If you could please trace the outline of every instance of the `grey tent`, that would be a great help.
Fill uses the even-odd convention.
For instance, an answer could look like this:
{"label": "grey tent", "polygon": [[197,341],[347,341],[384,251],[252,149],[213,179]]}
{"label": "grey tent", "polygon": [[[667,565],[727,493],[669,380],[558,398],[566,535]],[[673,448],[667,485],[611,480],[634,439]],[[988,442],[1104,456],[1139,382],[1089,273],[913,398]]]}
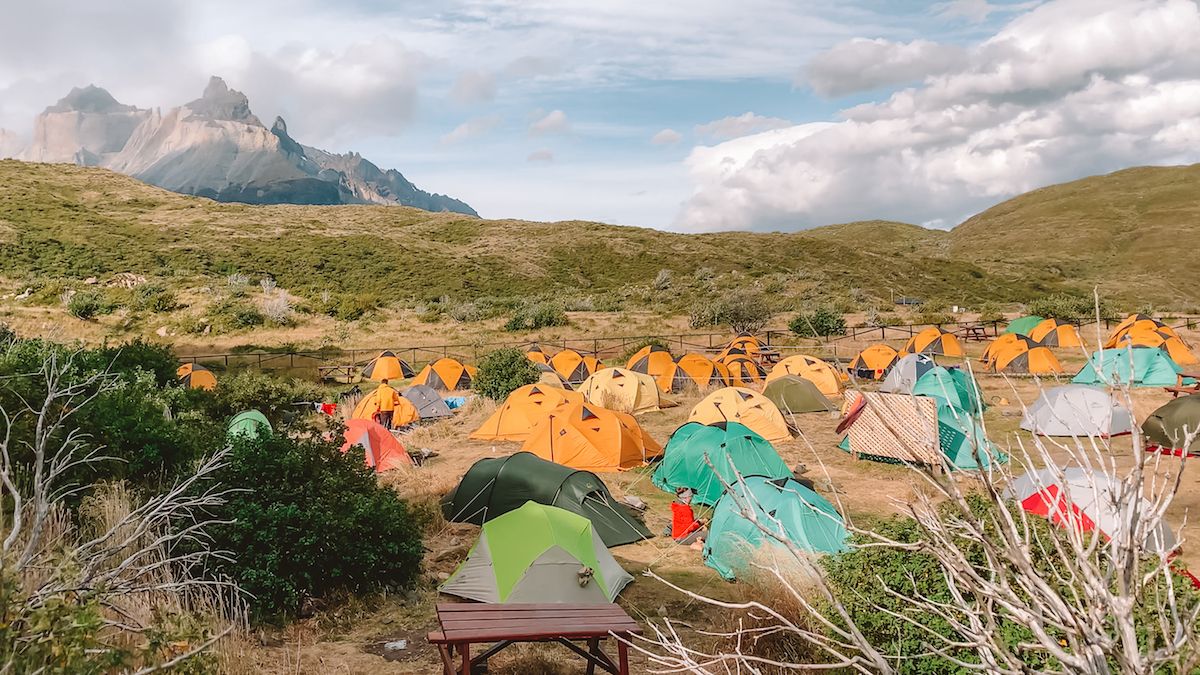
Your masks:
{"label": "grey tent", "polygon": [[596,532],[607,546],[616,546],[652,538],[652,533],[612,497],[604,483],[593,473],[582,471],[544,460],[530,452],[520,452],[507,457],[487,458],[478,461],[470,467],[456,488],[443,498],[442,507],[446,519],[452,522],[466,522],[480,525],[520,507],[529,501],[555,506],[580,515],[591,521]]}
{"label": "grey tent", "polygon": [[443,418],[452,416],[452,411],[446,403],[436,391],[430,387],[423,385],[414,385],[402,390],[401,395],[413,404],[422,420]]}
{"label": "grey tent", "polygon": [[908,354],[898,360],[889,372],[880,387],[880,391],[886,393],[892,393],[911,394],[914,386],[919,378],[937,366],[936,362],[933,357],[925,354]]}
{"label": "grey tent", "polygon": [[1120,405],[1104,390],[1082,385],[1066,385],[1045,390],[1027,410],[1021,423],[1021,428],[1044,436],[1107,437],[1130,433],[1133,425],[1133,419],[1129,411]]}
{"label": "grey tent", "polygon": [[824,396],[812,381],[795,375],[785,375],[768,382],[763,391],[763,395],[770,400],[784,413],[827,412],[839,410],[837,406]]}

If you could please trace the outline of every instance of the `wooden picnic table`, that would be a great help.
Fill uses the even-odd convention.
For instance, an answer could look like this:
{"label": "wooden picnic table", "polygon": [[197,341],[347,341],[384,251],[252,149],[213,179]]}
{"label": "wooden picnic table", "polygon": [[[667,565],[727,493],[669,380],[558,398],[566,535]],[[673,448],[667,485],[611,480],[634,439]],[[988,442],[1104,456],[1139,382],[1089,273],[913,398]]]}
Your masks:
{"label": "wooden picnic table", "polygon": [[[1184,373],[1179,375],[1177,386],[1164,387],[1164,390],[1172,394],[1172,398],[1177,398],[1181,395],[1189,395],[1200,394],[1200,374],[1192,374]],[[1195,380],[1195,384],[1187,385],[1183,384],[1183,379],[1191,379]]]}
{"label": "wooden picnic table", "polygon": [[973,341],[984,341],[989,339],[986,326],[982,324],[964,325],[960,333],[964,340]]}
{"label": "wooden picnic table", "polygon": [[[438,647],[444,666],[444,675],[471,675],[492,656],[515,643],[554,642],[564,645],[588,662],[587,673],[593,675],[597,666],[610,673],[629,675],[627,640],[633,635],[642,633],[642,628],[617,604],[516,604],[440,603],[436,607],[437,619],[442,630],[429,633],[428,642]],[[600,642],[610,637],[617,637],[618,662],[614,661],[601,650]],[[476,657],[471,656],[471,645],[493,644]],[[577,640],[586,642],[587,648],[576,645]]]}

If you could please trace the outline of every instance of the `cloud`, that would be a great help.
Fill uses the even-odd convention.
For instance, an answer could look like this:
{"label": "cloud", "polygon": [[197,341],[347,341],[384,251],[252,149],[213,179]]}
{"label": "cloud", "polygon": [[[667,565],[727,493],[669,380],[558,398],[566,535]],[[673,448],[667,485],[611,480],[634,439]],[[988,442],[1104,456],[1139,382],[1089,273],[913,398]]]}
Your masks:
{"label": "cloud", "polygon": [[530,125],[529,130],[532,135],[545,135],[559,133],[563,133],[569,130],[569,122],[566,114],[561,110],[556,109],[537,118]]}
{"label": "cloud", "polygon": [[470,119],[460,124],[451,131],[441,137],[441,143],[446,144],[456,144],[487,134],[496,128],[503,120],[497,115],[488,115]]}
{"label": "cloud", "polygon": [[526,161],[532,163],[553,163],[555,159],[554,153],[548,149],[542,149],[532,152],[527,156]]}
{"label": "cloud", "polygon": [[683,138],[681,134],[673,129],[665,128],[653,135],[651,139],[651,143],[657,145],[674,145],[680,142]]}
{"label": "cloud", "polygon": [[525,78],[558,74],[562,69],[562,63],[548,58],[536,56],[523,56],[515,59],[508,64],[501,70],[501,74],[507,77],[518,78]]}
{"label": "cloud", "polygon": [[478,70],[463,72],[456,80],[450,92],[450,98],[454,101],[461,104],[474,104],[490,102],[496,97],[496,79],[492,74]]}
{"label": "cloud", "polygon": [[747,112],[738,116],[730,116],[694,127],[695,134],[719,140],[726,140],[786,127],[792,126],[793,122],[779,118],[758,115],[752,112]]}
{"label": "cloud", "polygon": [[924,40],[900,43],[882,39],[857,38],[838,44],[812,59],[795,83],[809,85],[820,95],[833,97],[921,80],[928,76],[950,72],[960,66],[966,50],[956,46],[944,45]]}
{"label": "cloud", "polygon": [[693,150],[686,163],[695,191],[676,217],[676,228],[692,230],[735,229],[793,229],[857,219],[887,218],[919,223],[954,223],[995,202],[1036,187],[1139,164],[1173,164],[1200,161],[1200,7],[1190,0],[1063,0],[1045,4],[1013,19],[993,36],[969,48],[954,70],[929,77],[923,85],[899,91],[883,101],[856,106],[842,112],[842,121],[779,129]]}

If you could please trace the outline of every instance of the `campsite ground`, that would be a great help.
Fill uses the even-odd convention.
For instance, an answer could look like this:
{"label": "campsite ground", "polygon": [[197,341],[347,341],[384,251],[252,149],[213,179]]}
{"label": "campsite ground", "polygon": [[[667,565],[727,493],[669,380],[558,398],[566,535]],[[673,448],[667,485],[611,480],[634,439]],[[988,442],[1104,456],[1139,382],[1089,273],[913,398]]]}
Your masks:
{"label": "campsite ground", "polygon": [[[244,649],[248,671],[274,673],[430,673],[441,669],[436,653],[423,639],[433,625],[434,585],[464,558],[479,529],[473,526],[446,523],[435,515],[426,541],[425,578],[420,589],[406,595],[381,596],[325,609],[282,630],[261,630]],[[658,538],[613,549],[614,556],[636,579],[618,599],[632,616],[644,621],[670,616],[699,644],[716,640],[698,633],[731,627],[739,616],[690,599],[642,573],[647,569],[689,590],[729,600],[747,597],[761,592],[752,584],[725,582],[702,562],[698,551]],[[776,447],[789,465],[805,464],[821,492],[859,524],[897,513],[919,488],[919,480],[905,467],[855,460],[835,447],[837,417],[813,412],[795,418],[802,435]],[[494,408],[494,404],[478,400],[452,419],[411,431],[403,439],[410,450],[427,448],[439,454],[421,467],[389,473],[383,479],[420,507],[431,509],[477,459],[515,452],[517,444],[470,441],[467,436]],[[1010,450],[1024,434],[1018,430],[1022,405],[1034,402],[1040,386],[1053,386],[1055,382],[981,374],[977,378],[990,407],[984,418],[991,440]],[[552,674],[581,672],[584,668],[559,647],[533,646],[510,650],[492,659],[492,673]],[[601,475],[615,495],[638,495],[650,505],[645,520],[652,532],[660,533],[668,522],[670,497],[651,486],[646,470]],[[661,442],[685,419],[699,395],[679,397],[678,406],[640,416],[640,424]],[[1176,524],[1184,523],[1185,515],[1200,506],[1200,468],[1186,466],[1181,492],[1168,516]],[[1145,389],[1134,392],[1134,416],[1140,421],[1170,397],[1160,389]],[[1110,449],[1119,469],[1132,462],[1129,438],[1113,438]],[[1084,361],[1083,351],[1059,354],[1068,372],[1074,373]],[[385,657],[382,644],[397,639],[408,639],[408,648]],[[1183,562],[1200,562],[1194,547],[1184,544]],[[1200,536],[1197,526],[1190,520],[1183,530],[1187,541]],[[966,346],[973,357],[982,352],[982,342]],[[644,669],[644,659],[634,656],[634,672]],[[1184,335],[1195,344],[1200,334]]]}

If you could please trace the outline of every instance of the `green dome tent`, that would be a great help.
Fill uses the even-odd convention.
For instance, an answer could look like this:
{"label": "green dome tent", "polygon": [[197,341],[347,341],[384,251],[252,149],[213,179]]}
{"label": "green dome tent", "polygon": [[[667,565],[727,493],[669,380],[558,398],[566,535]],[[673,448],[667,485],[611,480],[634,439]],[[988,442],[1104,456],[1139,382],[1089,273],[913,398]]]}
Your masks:
{"label": "green dome tent", "polygon": [[704,547],[705,562],[727,579],[734,579],[738,573],[747,569],[759,550],[790,556],[783,547],[743,515],[742,507],[752,505],[758,512],[756,516],[760,524],[804,550],[813,553],[834,553],[845,550],[847,534],[842,517],[827,500],[790,477],[772,480],[764,477],[750,477],[731,489],[737,493],[724,495],[716,505],[710,527],[710,535]]}
{"label": "green dome tent", "polygon": [[267,418],[260,412],[256,410],[249,410],[240,413],[233,417],[227,427],[227,439],[231,440],[235,437],[241,435],[252,439],[256,439],[272,433],[272,427]]}
{"label": "green dome tent", "polygon": [[981,413],[986,408],[979,396],[978,387],[969,374],[961,369],[948,369],[938,366],[928,371],[917,380],[912,389],[912,395],[933,397],[942,401],[958,410],[970,413]]}
{"label": "green dome tent", "polygon": [[1143,387],[1174,386],[1179,384],[1182,370],[1162,349],[1146,347],[1131,347],[1129,348],[1101,350],[1093,353],[1089,361],[1071,381],[1076,384],[1102,385],[1111,386],[1126,384]]}
{"label": "green dome tent", "polygon": [[467,558],[439,590],[444,593],[487,603],[578,603],[600,604],[612,602],[620,591],[634,579],[614,560],[587,518],[555,507],[528,502],[518,508],[483,524],[480,536]]}
{"label": "green dome tent", "polygon": [[578,470],[548,461],[528,452],[521,452],[508,456],[479,460],[469,468],[457,487],[442,499],[442,509],[447,520],[481,525],[520,507],[529,501],[561,508],[588,519],[606,546],[616,546],[651,538],[653,534],[612,497],[604,483],[594,473]]}
{"label": "green dome tent", "polygon": [[[1162,450],[1182,451],[1189,437],[1200,439],[1200,395],[1189,395],[1174,399],[1155,410],[1142,425],[1142,431],[1148,443]],[[1194,440],[1188,450],[1189,455],[1200,454],[1200,440]]]}
{"label": "green dome tent", "polygon": [[795,375],[785,375],[768,382],[763,391],[763,395],[774,403],[779,410],[784,413],[830,412],[838,409],[816,386],[812,381]]}
{"label": "green dome tent", "polygon": [[1043,317],[1031,315],[1015,319],[1008,324],[1004,332],[1007,333],[1028,336],[1032,329],[1045,320]]}
{"label": "green dome tent", "polygon": [[681,487],[691,488],[695,492],[694,503],[705,505],[714,505],[723,494],[726,484],[735,484],[738,475],[777,478],[792,477],[792,472],[767,440],[747,427],[737,422],[721,422],[706,426],[697,422],[688,422],[677,429],[668,440],[662,460],[652,476],[652,484],[669,493]]}

